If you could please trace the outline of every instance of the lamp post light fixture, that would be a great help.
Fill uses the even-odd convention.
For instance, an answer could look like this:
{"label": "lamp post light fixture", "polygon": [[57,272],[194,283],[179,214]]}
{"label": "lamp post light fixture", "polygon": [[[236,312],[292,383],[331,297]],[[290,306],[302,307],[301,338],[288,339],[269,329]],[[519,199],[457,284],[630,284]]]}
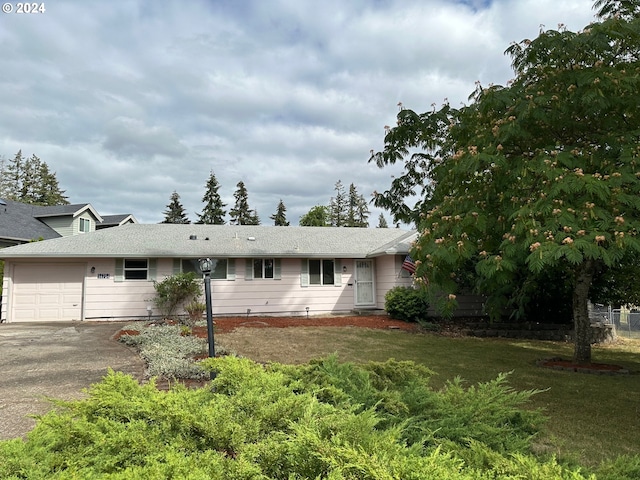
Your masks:
{"label": "lamp post light fixture", "polygon": [[[211,272],[215,267],[216,261],[209,258],[199,259],[199,267],[204,276],[205,296],[206,309],[207,331],[209,355],[210,358],[215,358],[215,349],[213,325],[212,303],[211,288]],[[213,380],[216,374],[212,371],[210,374],[210,379]]]}

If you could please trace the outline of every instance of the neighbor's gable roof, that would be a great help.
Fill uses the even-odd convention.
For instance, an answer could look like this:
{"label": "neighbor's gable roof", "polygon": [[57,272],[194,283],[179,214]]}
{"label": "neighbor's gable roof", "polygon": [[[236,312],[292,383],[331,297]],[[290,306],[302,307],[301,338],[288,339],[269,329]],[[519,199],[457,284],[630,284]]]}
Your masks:
{"label": "neighbor's gable roof", "polygon": [[416,232],[397,229],[382,229],[315,227],[238,226],[220,225],[142,224],[129,224],[116,228],[108,228],[80,235],[58,238],[42,242],[21,245],[0,250],[0,258],[41,258],[56,257],[60,258],[101,257],[146,257],[150,258],[203,257],[306,257],[361,258],[394,253],[408,253],[407,240]]}
{"label": "neighbor's gable roof", "polygon": [[76,217],[87,211],[91,213],[98,222],[101,222],[103,219],[93,207],[91,204],[72,204],[68,205],[46,206],[40,206],[34,207],[34,217],[39,218],[52,217],[69,216]]}
{"label": "neighbor's gable roof", "polygon": [[60,237],[60,234],[34,216],[34,211],[43,207],[35,206],[10,200],[3,200],[3,203],[0,207],[0,238],[2,238],[24,242],[40,239],[51,239]]}
{"label": "neighbor's gable roof", "polygon": [[102,216],[102,221],[98,223],[98,227],[108,227],[119,226],[123,225],[127,223],[138,223],[135,217],[131,214],[120,214],[118,215],[106,215]]}

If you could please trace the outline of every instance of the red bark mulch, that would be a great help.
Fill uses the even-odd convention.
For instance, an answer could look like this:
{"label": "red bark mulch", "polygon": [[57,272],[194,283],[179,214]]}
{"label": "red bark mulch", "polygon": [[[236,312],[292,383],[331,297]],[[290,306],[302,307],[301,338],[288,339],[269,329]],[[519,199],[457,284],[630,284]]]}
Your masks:
{"label": "red bark mulch", "polygon": [[569,360],[564,360],[558,357],[548,359],[540,360],[537,364],[542,367],[580,373],[587,373],[604,375],[629,374],[630,371],[618,365],[597,363],[579,364]]}
{"label": "red bark mulch", "polygon": [[[231,333],[238,328],[269,328],[308,327],[349,327],[398,330],[410,332],[420,332],[420,326],[416,323],[410,323],[391,319],[385,315],[371,315],[367,316],[303,317],[260,317],[256,316],[246,317],[214,317],[215,334]],[[582,373],[603,374],[611,375],[620,374],[629,374],[629,370],[619,365],[595,363],[585,364],[577,364],[569,360],[556,357],[538,361],[537,365],[546,368]],[[207,326],[197,326],[192,328],[192,335],[207,339]],[[122,330],[113,337],[117,339],[124,334],[137,335],[137,331]],[[460,336],[460,332],[456,331],[442,333],[453,336]]]}
{"label": "red bark mulch", "polygon": [[[347,316],[325,317],[226,317],[213,318],[215,326],[214,333],[219,334],[229,333],[238,328],[242,327],[249,328],[281,328],[305,326],[312,327],[351,327],[400,330],[414,332],[420,329],[418,323],[410,323],[391,319],[385,315],[371,315],[369,316]],[[193,327],[193,335],[206,337],[206,327]]]}

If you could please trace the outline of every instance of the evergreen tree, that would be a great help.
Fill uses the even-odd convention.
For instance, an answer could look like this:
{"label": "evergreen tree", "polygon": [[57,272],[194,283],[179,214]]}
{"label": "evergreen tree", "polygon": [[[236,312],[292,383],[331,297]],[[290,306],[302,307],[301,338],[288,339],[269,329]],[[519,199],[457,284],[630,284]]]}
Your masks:
{"label": "evergreen tree", "polygon": [[369,211],[367,203],[363,196],[359,194],[355,185],[351,182],[349,189],[347,213],[346,215],[345,226],[350,227],[357,227],[364,228],[368,227],[368,219]]}
{"label": "evergreen tree", "polygon": [[383,213],[380,213],[378,219],[378,224],[377,228],[388,228],[388,225]]}
{"label": "evergreen tree", "polygon": [[55,173],[51,173],[48,165],[35,155],[25,160],[20,150],[12,160],[7,161],[3,159],[0,163],[0,197],[35,205],[63,205],[69,203],[64,191],[60,189]]}
{"label": "evergreen tree", "polygon": [[301,217],[299,223],[300,226],[308,226],[321,227],[330,226],[329,215],[329,208],[326,206],[318,205],[311,208],[309,212]]}
{"label": "evergreen tree", "polygon": [[170,197],[170,202],[167,206],[167,210],[164,212],[165,218],[161,223],[170,224],[189,224],[190,222],[187,217],[186,212],[183,206],[180,201],[180,196],[175,190]]}
{"label": "evergreen tree", "polygon": [[50,172],[49,167],[46,162],[42,162],[40,169],[40,179],[41,183],[38,192],[37,202],[41,205],[58,205],[69,204],[68,198],[64,195],[65,191],[60,189],[58,180],[55,174]]}
{"label": "evergreen tree", "polygon": [[235,201],[235,205],[229,212],[231,219],[230,223],[237,225],[259,225],[260,221],[257,212],[254,210],[250,209],[248,201],[248,194],[244,182],[240,181],[237,185],[237,189],[234,195]]}
{"label": "evergreen tree", "polygon": [[5,198],[9,198],[9,186],[10,182],[9,182],[6,174],[8,162],[4,156],[0,156],[0,199]]}
{"label": "evergreen tree", "polygon": [[198,214],[198,224],[208,224],[221,225],[225,223],[225,219],[226,211],[223,209],[226,205],[222,201],[218,191],[220,187],[213,171],[211,171],[210,176],[206,184],[206,190],[202,200],[205,204],[202,214]]}
{"label": "evergreen tree", "polygon": [[12,200],[19,201],[22,185],[24,161],[22,156],[22,152],[20,149],[14,157],[14,158],[7,163],[5,173],[4,171],[2,177],[6,178],[7,184],[6,188],[7,192],[7,197]]}
{"label": "evergreen tree", "polygon": [[274,220],[274,226],[289,226],[290,224],[286,219],[286,208],[281,198],[280,200],[277,209],[276,213],[270,216],[270,219]]}
{"label": "evergreen tree", "polygon": [[348,199],[342,182],[339,179],[335,186],[335,196],[331,198],[329,209],[330,222],[331,226],[338,227],[345,226],[347,221],[348,209]]}
{"label": "evergreen tree", "polygon": [[348,205],[345,226],[352,227],[356,226],[356,213],[358,201],[358,193],[355,186],[352,182],[349,187],[348,201]]}

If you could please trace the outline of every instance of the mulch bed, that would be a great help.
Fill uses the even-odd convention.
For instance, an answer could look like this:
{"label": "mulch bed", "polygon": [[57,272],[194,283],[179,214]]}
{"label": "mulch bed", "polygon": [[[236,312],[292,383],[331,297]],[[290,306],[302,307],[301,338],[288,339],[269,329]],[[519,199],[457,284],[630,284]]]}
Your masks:
{"label": "mulch bed", "polygon": [[[410,323],[391,319],[384,315],[372,315],[368,316],[347,316],[325,317],[226,317],[214,318],[215,334],[229,333],[238,328],[282,328],[306,326],[311,327],[351,327],[400,330],[414,332],[421,330],[417,323]],[[200,336],[203,331],[206,339],[206,327],[195,327],[192,333]]]}
{"label": "mulch bed", "polygon": [[[256,316],[228,317],[214,317],[215,334],[231,333],[238,328],[278,328],[301,327],[348,327],[395,330],[410,332],[420,332],[422,328],[416,323],[410,323],[391,319],[385,315],[364,315],[360,316],[303,317],[261,317]],[[572,372],[606,375],[629,374],[629,370],[618,365],[594,363],[588,364],[579,364],[557,357],[539,360],[536,364],[541,367]],[[449,336],[464,336],[464,329],[457,325],[444,324],[439,334]],[[207,326],[197,326],[192,328],[192,335],[203,338],[207,338]],[[122,330],[115,335],[115,340],[124,334],[137,335],[137,331]]]}
{"label": "mulch bed", "polygon": [[629,374],[629,371],[621,366],[617,365],[596,363],[578,364],[570,360],[565,360],[555,356],[554,358],[544,359],[537,362],[537,365],[546,368],[581,373],[585,373],[601,375],[606,375]]}

